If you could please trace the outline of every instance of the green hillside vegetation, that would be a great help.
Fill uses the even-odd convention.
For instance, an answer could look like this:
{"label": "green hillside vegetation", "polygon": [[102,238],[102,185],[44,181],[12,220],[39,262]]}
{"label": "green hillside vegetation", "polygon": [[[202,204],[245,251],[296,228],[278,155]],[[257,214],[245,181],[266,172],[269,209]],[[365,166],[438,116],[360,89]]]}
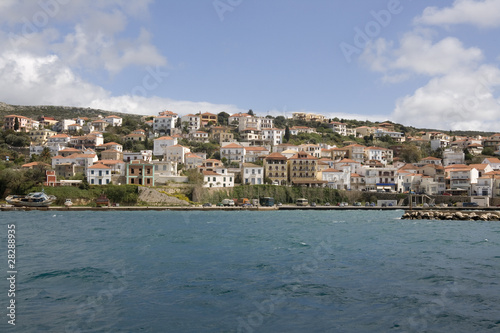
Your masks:
{"label": "green hillside vegetation", "polygon": [[104,110],[79,107],[57,106],[52,106],[48,105],[42,106],[32,106],[12,105],[0,102],[0,118],[3,122],[3,116],[14,114],[36,119],[43,115],[43,116],[52,117],[59,120],[62,119],[70,119],[78,117],[86,117],[91,118],[100,115],[104,116],[115,115],[122,117],[130,117],[138,121],[143,116],[132,114],[108,111]]}

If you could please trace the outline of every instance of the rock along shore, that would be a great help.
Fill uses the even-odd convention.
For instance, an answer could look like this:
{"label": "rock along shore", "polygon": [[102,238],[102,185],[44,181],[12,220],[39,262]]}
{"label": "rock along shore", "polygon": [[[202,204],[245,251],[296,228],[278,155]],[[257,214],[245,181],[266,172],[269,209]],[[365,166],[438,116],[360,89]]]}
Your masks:
{"label": "rock along shore", "polygon": [[446,220],[461,220],[484,221],[500,221],[500,211],[457,211],[441,210],[425,210],[415,211],[406,211],[402,218],[403,219],[416,219],[420,220],[423,219]]}

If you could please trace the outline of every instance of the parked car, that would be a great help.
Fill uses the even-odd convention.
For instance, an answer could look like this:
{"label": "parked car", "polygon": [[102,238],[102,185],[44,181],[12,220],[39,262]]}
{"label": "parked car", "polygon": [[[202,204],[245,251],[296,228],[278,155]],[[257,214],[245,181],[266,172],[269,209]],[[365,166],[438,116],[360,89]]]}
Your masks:
{"label": "parked car", "polygon": [[282,205],[282,203],[280,202],[278,202],[277,206],[281,207]]}
{"label": "parked car", "polygon": [[362,206],[361,202],[356,202],[355,201],[354,206]]}
{"label": "parked car", "polygon": [[309,205],[312,207],[316,207],[316,203],[314,202],[313,202]]}
{"label": "parked car", "polygon": [[201,206],[206,207],[212,207],[212,204],[210,203],[205,203]]}
{"label": "parked car", "polygon": [[330,206],[330,204],[331,203],[327,202],[323,205],[328,206]]}
{"label": "parked car", "polygon": [[479,206],[477,202],[464,202],[463,205],[463,207],[477,207]]}

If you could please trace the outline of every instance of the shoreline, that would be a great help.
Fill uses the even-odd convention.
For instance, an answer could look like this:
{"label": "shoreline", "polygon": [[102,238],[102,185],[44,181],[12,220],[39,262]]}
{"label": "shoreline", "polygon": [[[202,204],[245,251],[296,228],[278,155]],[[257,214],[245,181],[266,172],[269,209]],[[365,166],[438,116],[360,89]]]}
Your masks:
{"label": "shoreline", "polygon": [[500,207],[436,207],[432,208],[426,207],[414,207],[411,209],[407,206],[393,206],[389,207],[369,206],[314,206],[316,207],[306,206],[284,205],[279,207],[278,206],[268,207],[259,206],[255,207],[222,207],[218,206],[212,207],[190,206],[138,206],[98,207],[76,206],[69,207],[61,206],[37,207],[0,207],[0,211],[163,211],[167,210],[174,211],[260,211],[315,210],[330,210],[334,211],[345,210],[404,210],[405,212],[418,211],[445,211],[449,212],[462,211],[500,211]]}

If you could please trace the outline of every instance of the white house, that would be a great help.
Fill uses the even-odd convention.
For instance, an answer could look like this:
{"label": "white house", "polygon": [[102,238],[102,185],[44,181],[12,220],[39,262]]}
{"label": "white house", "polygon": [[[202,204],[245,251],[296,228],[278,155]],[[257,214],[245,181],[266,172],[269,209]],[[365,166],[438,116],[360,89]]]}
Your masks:
{"label": "white house", "polygon": [[136,152],[124,151],[123,154],[123,160],[126,162],[130,162],[136,160],[143,161],[149,164],[152,160],[153,151],[151,150],[141,150],[140,152]]}
{"label": "white house", "polygon": [[486,158],[480,163],[485,164],[489,164],[492,168],[492,169],[496,171],[500,170],[500,159],[491,157],[487,158]]}
{"label": "white house", "polygon": [[175,128],[177,117],[175,117],[171,115],[167,116],[159,116],[154,119],[153,128],[154,131],[158,133],[165,133],[170,134],[172,129]]}
{"label": "white house", "polygon": [[199,115],[192,114],[188,114],[181,117],[181,125],[182,127],[186,127],[188,131],[197,131],[201,126],[201,116]]}
{"label": "white house", "polygon": [[204,187],[234,187],[234,174],[231,173],[221,174],[214,171],[202,171],[202,172],[204,179]]}
{"label": "white house", "polygon": [[234,162],[243,163],[244,161],[245,156],[246,152],[244,147],[243,146],[236,143],[231,143],[229,144],[221,147],[220,149],[220,153],[221,159],[225,158],[230,162]]}
{"label": "white house", "polygon": [[245,162],[247,162],[251,163],[255,162],[260,159],[258,158],[262,158],[265,156],[269,155],[270,152],[267,148],[259,146],[253,146],[249,147],[244,147],[245,151]]}
{"label": "white house", "polygon": [[350,167],[341,170],[330,168],[326,169],[321,172],[322,176],[322,180],[326,181],[328,182],[327,186],[335,189],[339,189],[346,190],[350,189],[351,177]]}
{"label": "white house", "polygon": [[121,117],[113,115],[110,116],[106,117],[105,116],[104,121],[106,121],[110,125],[114,127],[115,126],[121,126],[123,121]]}
{"label": "white house", "polygon": [[242,166],[242,184],[258,185],[263,184],[264,184],[264,168],[255,164],[251,163],[243,163]]}
{"label": "white house", "polygon": [[96,154],[73,154],[66,157],[64,157],[61,155],[54,156],[52,159],[52,166],[54,169],[56,165],[66,163],[74,164],[82,166],[86,169],[93,165],[94,163],[98,161],[98,158]]}
{"label": "white house", "polygon": [[334,132],[339,134],[342,136],[347,136],[347,125],[343,123],[337,122],[332,122],[327,124],[329,128],[331,128]]}
{"label": "white house", "polygon": [[87,179],[90,185],[106,185],[111,183],[111,168],[103,164],[99,163],[91,166],[87,168]]}
{"label": "white house", "polygon": [[164,154],[165,152],[165,148],[167,147],[176,145],[178,142],[177,138],[176,138],[169,136],[164,136],[154,140],[154,144],[153,153],[155,156],[159,156]]}
{"label": "white house", "polygon": [[262,131],[262,140],[266,142],[270,142],[271,145],[276,146],[282,143],[285,130],[284,129],[272,128],[263,128]]}
{"label": "white house", "polygon": [[385,165],[393,161],[393,151],[390,149],[378,147],[368,147],[363,150],[365,150],[366,160],[375,160],[380,162]]}
{"label": "white house", "polygon": [[446,149],[443,153],[443,166],[447,166],[457,164],[464,164],[465,162],[465,155],[463,151],[462,150],[458,150]]}
{"label": "white house", "polygon": [[164,153],[164,159],[165,161],[169,161],[177,163],[185,163],[185,155],[190,152],[190,149],[181,145],[176,144],[178,145],[169,146],[165,148]]}

